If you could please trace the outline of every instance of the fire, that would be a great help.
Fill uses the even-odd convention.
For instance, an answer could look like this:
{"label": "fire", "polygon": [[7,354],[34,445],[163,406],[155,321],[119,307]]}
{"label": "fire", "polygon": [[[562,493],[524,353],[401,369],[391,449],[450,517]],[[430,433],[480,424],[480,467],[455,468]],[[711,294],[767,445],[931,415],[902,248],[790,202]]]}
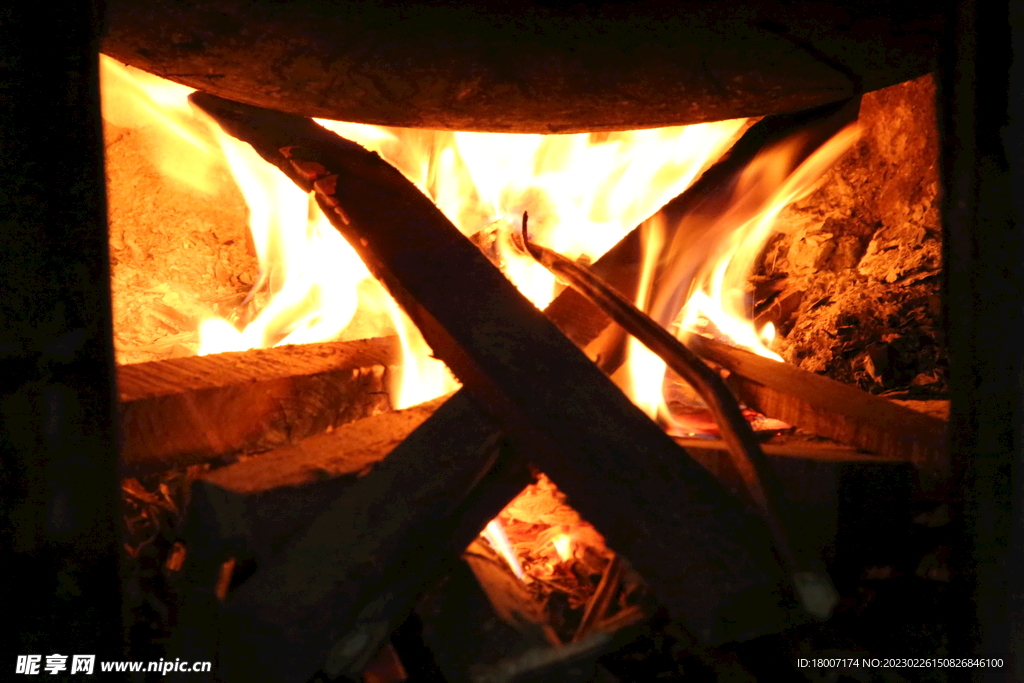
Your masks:
{"label": "fire", "polygon": [[[687,333],[712,334],[758,354],[781,361],[781,357],[769,348],[775,337],[775,327],[769,323],[758,331],[750,319],[746,300],[746,286],[757,259],[772,232],[773,222],[782,209],[808,192],[829,168],[853,145],[860,133],[856,122],[846,126],[787,175],[782,169],[793,167],[790,161],[804,143],[795,136],[760,153],[742,172],[731,195],[683,218],[677,226],[666,226],[654,220],[645,225],[644,264],[636,304],[664,326],[676,330],[681,339]],[[629,380],[626,393],[651,417],[666,416],[663,382],[666,364],[635,340],[629,340],[627,369]],[[658,285],[651,285],[657,274]]]}
{"label": "fire", "polygon": [[[511,245],[524,210],[531,214],[531,239],[573,259],[593,261],[688,186],[729,147],[745,124],[742,120],[628,132],[548,136],[424,131],[320,120],[320,124],[378,153],[425,193],[464,234],[473,238],[538,309],[546,307],[559,291],[553,275]],[[385,310],[392,324],[374,333],[398,335],[404,354],[390,395],[395,408],[406,407],[454,390],[459,385],[443,363],[433,358],[422,336],[306,194],[246,145],[234,140],[187,103],[190,89],[102,58],[101,69],[104,118],[122,125],[147,125],[158,131],[155,157],[164,174],[208,192],[210,175],[225,163],[245,199],[260,272],[247,300],[263,296],[267,303],[243,326],[212,313],[199,324],[200,354],[331,340],[341,335],[360,309]],[[755,329],[744,304],[745,284],[779,211],[809,188],[856,139],[856,127],[847,127],[785,178],[779,169],[798,146],[784,143],[759,155],[742,174],[732,196],[714,211],[686,217],[680,225],[665,225],[655,218],[643,225],[644,265],[636,303],[663,325],[685,331],[712,332],[769,357],[774,328]],[[564,572],[571,562],[607,563],[611,555],[599,534],[566,505],[554,486],[543,477],[502,512],[510,532],[495,518],[482,534],[522,580]],[[628,393],[653,419],[664,406],[665,363],[633,339],[629,342]]]}
{"label": "fire", "polygon": [[[781,210],[804,195],[854,143],[859,135],[858,125],[854,122],[841,130],[780,182],[778,168],[783,159],[795,153],[801,142],[794,139],[767,150],[756,157],[741,174],[736,194],[729,207],[737,207],[712,221],[709,232],[723,237],[718,244],[707,245],[706,249],[718,258],[709,258],[696,274],[690,286],[692,293],[680,312],[678,326],[683,330],[700,331],[702,318],[736,344],[767,357],[783,360],[765,346],[774,338],[774,328],[758,331],[747,316],[744,289],[757,258],[771,234],[774,221]],[[760,211],[750,217],[744,215],[745,207],[761,203]],[[674,287],[684,286],[685,282],[675,282]]]}
{"label": "fire", "polygon": [[661,206],[687,187],[705,167],[718,158],[733,140],[745,121],[736,120],[690,126],[602,134],[530,135],[428,131],[391,128],[318,120],[320,124],[380,154],[434,200],[440,209],[465,234],[494,233],[497,254],[506,274],[539,309],[548,305],[558,291],[552,274],[513,248],[508,238],[518,227],[523,211],[530,211],[532,239],[572,258],[596,259]]}
{"label": "fire", "polygon": [[488,523],[481,535],[486,538],[493,548],[506,560],[516,577],[520,579],[524,579],[524,572],[505,531],[499,519],[495,518]]}
{"label": "fire", "polygon": [[[730,145],[745,122],[738,120],[691,126],[617,133],[546,136],[439,132],[391,128],[321,120],[321,124],[383,156],[429,196],[464,234],[488,236],[505,273],[538,308],[546,306],[558,291],[552,275],[513,248],[509,239],[525,209],[531,213],[534,239],[573,258],[596,259],[634,227],[686,187]],[[155,152],[162,170],[174,177],[201,187],[216,158],[224,157],[248,205],[250,226],[261,272],[248,298],[267,292],[270,300],[244,327],[212,314],[199,325],[201,354],[335,339],[347,327],[360,306],[389,311],[393,328],[377,330],[379,334],[397,333],[404,349],[401,377],[392,392],[395,407],[404,407],[449,392],[459,386],[443,364],[433,358],[419,333],[381,288],[361,287],[369,275],[357,257],[305,194],[248,147],[228,136],[187,104],[190,89],[102,58],[104,113],[109,119],[126,118],[136,126],[142,117],[160,127],[162,143]]]}
{"label": "fire", "polygon": [[567,562],[571,560],[573,556],[572,549],[572,538],[567,534],[564,533],[557,536],[553,539],[553,545],[560,558],[563,562]]}

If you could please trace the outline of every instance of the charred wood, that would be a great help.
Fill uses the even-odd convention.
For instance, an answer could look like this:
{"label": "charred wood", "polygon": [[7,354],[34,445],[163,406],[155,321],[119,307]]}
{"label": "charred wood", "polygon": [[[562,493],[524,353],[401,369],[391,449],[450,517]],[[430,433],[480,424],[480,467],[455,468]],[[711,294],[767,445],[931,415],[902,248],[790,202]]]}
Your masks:
{"label": "charred wood", "polygon": [[[186,604],[177,635],[181,649],[193,655],[219,656],[224,680],[304,680],[322,665],[332,675],[358,675],[422,594],[504,504],[529,482],[529,472],[516,458],[512,447],[488,419],[467,417],[457,398],[437,408],[433,430],[416,429],[364,477],[353,476],[371,460],[382,458],[401,434],[433,411],[435,404],[371,418],[385,434],[363,445],[353,445],[342,429],[290,454],[306,460],[294,467],[282,452],[269,476],[253,476],[258,463],[238,463],[198,488],[186,531],[191,541],[184,571]],[[294,664],[293,674],[245,672],[254,633],[281,633],[281,625],[288,625],[282,668]],[[234,554],[257,557],[257,572],[228,595],[225,608],[211,594],[220,562]],[[294,638],[312,623],[322,645],[334,650],[311,659]],[[239,617],[236,605],[254,590],[264,593],[258,614]],[[349,426],[353,434],[367,430]],[[264,577],[277,582],[267,588]],[[277,484],[293,483],[282,491]]]}
{"label": "charred wood", "polygon": [[615,648],[615,644],[621,644],[621,637],[617,640],[615,634],[607,631],[596,631],[578,641],[556,647],[539,647],[531,649],[517,656],[504,659],[489,666],[479,668],[471,676],[472,683],[511,683],[530,681],[542,683],[557,681],[598,681],[602,683],[613,683],[618,680],[597,663],[597,657]]}
{"label": "charred wood", "polygon": [[[305,187],[316,189],[318,202],[415,321],[434,350],[463,381],[475,400],[506,427],[525,436],[535,458],[573,499],[575,507],[605,533],[614,547],[628,556],[665,602],[709,642],[744,637],[774,629],[792,616],[778,603],[779,568],[768,551],[763,528],[701,468],[691,461],[535,309],[419,191],[377,157],[305,120],[195,93],[192,101],[216,118],[229,132],[251,143],[261,155],[287,172]],[[303,633],[304,657],[320,658],[326,647],[324,625],[314,628],[293,599],[285,608],[265,593],[292,572],[323,572],[323,565],[297,554],[252,577],[239,591],[232,607],[236,628],[258,642],[284,630],[292,643]],[[328,172],[313,183],[293,170],[290,158],[319,164]],[[311,575],[312,587],[302,591],[306,610],[330,597]],[[263,671],[281,664],[247,659],[245,667]],[[704,587],[699,593],[683,588],[693,581]],[[606,501],[619,500],[613,515]],[[331,514],[317,520],[326,525]]]}
{"label": "charred wood", "polygon": [[154,361],[117,367],[122,470],[132,474],[183,466],[241,453],[264,451],[390,409],[384,375],[386,367],[398,361],[398,346],[395,338],[356,340]]}
{"label": "charred wood", "polygon": [[562,641],[548,622],[548,617],[543,605],[537,602],[522,582],[509,569],[506,561],[495,552],[486,544],[478,539],[472,542],[462,556],[473,572],[487,596],[497,615],[506,623],[512,626],[535,642],[542,643],[546,642],[550,646],[560,646]]}

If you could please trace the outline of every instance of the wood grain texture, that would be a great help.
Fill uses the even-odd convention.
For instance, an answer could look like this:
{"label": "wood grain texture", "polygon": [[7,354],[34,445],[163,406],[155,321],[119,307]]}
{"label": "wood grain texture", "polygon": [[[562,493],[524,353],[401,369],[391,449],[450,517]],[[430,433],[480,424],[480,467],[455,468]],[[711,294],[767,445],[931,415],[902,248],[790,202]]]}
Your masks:
{"label": "wood grain texture", "polygon": [[385,368],[398,362],[398,343],[393,337],[171,359],[118,367],[119,416],[122,436],[122,469],[134,473],[191,464],[240,452],[259,452],[321,432],[325,429],[390,409],[384,375]]}
{"label": "wood grain texture", "polygon": [[824,437],[873,452],[883,457],[912,462],[920,467],[939,472],[948,471],[948,454],[945,423],[940,419],[905,407],[822,376],[696,335],[690,335],[686,342],[698,355],[727,369],[731,374],[727,380],[740,399],[753,409]]}
{"label": "wood grain texture", "polygon": [[185,537],[201,537],[203,543],[220,544],[265,562],[295,533],[381,461],[442,405],[445,399],[435,400],[399,411],[380,414],[354,421],[325,434],[316,435],[211,471],[193,484],[190,497],[189,532]]}
{"label": "wood grain texture", "polygon": [[[376,415],[305,442],[215,471],[194,486],[185,533],[190,550],[182,573],[183,597],[175,643],[188,657],[221,660],[220,680],[307,680],[303,670],[329,662],[338,672],[356,674],[406,616],[416,600],[492,517],[529,482],[530,474],[492,422],[466,409],[466,396],[445,402],[441,399],[395,413]],[[228,597],[227,612],[212,592],[220,563],[232,557],[256,563],[260,570]],[[272,658],[294,668],[251,671],[252,639],[268,629],[283,636]],[[262,594],[260,611],[240,620],[232,605],[254,590]],[[327,658],[324,651],[350,635],[357,644]],[[310,628],[313,638],[295,640],[295,632]],[[433,428],[423,429],[422,421],[431,414]],[[276,582],[268,585],[260,580],[269,575]],[[263,457],[276,461],[264,469]],[[320,653],[318,658],[309,657],[310,649]]]}

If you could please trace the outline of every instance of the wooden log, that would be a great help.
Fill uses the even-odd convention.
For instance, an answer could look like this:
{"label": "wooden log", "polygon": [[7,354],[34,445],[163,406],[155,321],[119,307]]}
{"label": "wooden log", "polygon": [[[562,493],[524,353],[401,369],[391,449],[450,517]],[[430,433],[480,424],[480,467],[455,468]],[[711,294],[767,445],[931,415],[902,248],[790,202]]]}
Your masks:
{"label": "wooden log", "polygon": [[384,413],[357,420],[326,433],[310,437],[206,473],[192,485],[185,541],[191,546],[200,543],[256,559],[260,563],[266,563],[295,533],[381,461],[442,405],[445,399],[441,398],[403,410]]}
{"label": "wooden log", "polygon": [[[433,350],[460,378],[477,403],[514,433],[523,435],[536,459],[579,509],[655,588],[660,599],[707,642],[729,641],[775,630],[795,617],[780,601],[781,570],[770,551],[764,527],[754,514],[729,495],[636,407],[484,258],[415,187],[375,155],[332,134],[308,120],[237,104],[196,92],[191,99],[232,134],[249,142],[265,158],[298,177],[289,159],[321,165],[327,171],[315,181],[318,202],[420,328]],[[248,641],[244,656],[237,652],[220,660],[241,671],[292,677],[304,669],[281,665],[319,660],[330,640],[321,623],[315,626],[303,609],[323,611],[323,602],[335,602],[336,588],[325,584],[323,555],[339,545],[332,538],[317,549],[303,539],[309,553],[291,552],[255,575],[237,591],[231,609],[233,629]],[[316,522],[334,528],[345,523],[329,511]],[[284,598],[273,590],[283,583],[298,587]],[[295,646],[282,653],[281,639]],[[296,178],[308,188],[310,177]]]}
{"label": "wooden log", "polygon": [[[286,487],[285,498],[298,491],[295,485],[307,481],[310,471],[330,470],[333,476],[344,476],[349,471],[323,462],[347,462],[352,448],[348,443],[351,438],[365,444],[369,434],[401,434],[403,439],[407,431],[397,425],[415,414],[424,416],[436,407],[433,401],[408,411],[399,411],[394,417],[360,421],[332,436],[314,437],[263,455],[257,460],[243,462],[217,470],[203,478],[202,489],[209,486],[236,494],[263,494],[278,486]],[[661,210],[670,219],[684,214],[700,199],[726,185],[759,151],[796,131],[804,131],[815,121],[828,121],[842,110],[841,121],[848,120],[846,105],[832,105],[815,111],[771,117],[752,126],[731,150],[690,188]],[[581,347],[594,350],[593,345],[613,322],[605,312],[571,289],[565,289],[545,311],[562,332]],[[633,296],[641,260],[639,230],[635,230],[592,266],[592,271],[617,291],[627,296]],[[820,444],[790,439],[780,446],[769,444],[765,448],[773,454],[826,459],[853,460],[876,457],[839,444]],[[357,469],[384,456],[386,441],[371,446],[352,468]],[[724,448],[719,442],[676,438],[680,445],[697,448],[699,453]],[[610,371],[617,367],[611,358],[601,358],[599,347],[593,357]],[[435,426],[438,420],[428,420],[422,430],[444,434],[445,425]],[[806,143],[809,147],[830,133],[837,124],[831,124]],[[247,533],[247,541],[264,546],[269,542],[258,540],[261,533]],[[126,376],[136,369],[160,367],[141,365],[121,368]],[[197,490],[192,496],[195,501],[207,498],[205,490]],[[229,537],[222,532],[206,531],[223,542]],[[283,353],[286,349],[276,349],[269,352],[257,351],[252,354]],[[285,347],[295,352],[306,347]]]}
{"label": "wooden log", "polygon": [[563,643],[550,624],[544,605],[533,597],[522,581],[511,572],[505,559],[478,538],[471,543],[462,556],[479,582],[498,617],[534,642],[557,646]]}
{"label": "wooden log", "polygon": [[[776,437],[760,446],[767,456],[795,458],[826,462],[904,463],[910,461],[906,458],[891,456],[882,456],[849,446],[831,441],[822,442],[805,436]],[[686,449],[688,453],[697,457],[696,453],[725,454],[727,448],[725,442],[718,439],[675,437],[675,441]]]}
{"label": "wooden log", "polygon": [[419,0],[383,0],[339,6],[310,0],[256,0],[239,5],[229,0],[153,0],[144,5],[128,0],[107,1],[104,52],[135,66],[219,96],[297,114],[402,127],[542,133],[632,129],[780,113],[811,107],[913,78],[932,70],[942,26],[935,5],[916,0],[895,6],[846,0],[789,2],[636,0],[574,4],[526,0],[509,5],[478,0],[442,4]]}
{"label": "wooden log", "polygon": [[617,323],[664,361],[689,384],[706,403],[732,458],[734,468],[744,481],[747,495],[756,504],[769,528],[776,551],[792,577],[802,604],[807,611],[822,620],[828,619],[839,598],[818,556],[793,544],[789,516],[783,492],[753,430],[721,377],[670,333],[593,275],[588,269],[553,251],[530,242],[527,227],[527,214],[523,214],[522,245],[534,258],[571,287],[605,310]]}
{"label": "wooden log", "polygon": [[696,335],[690,335],[685,342],[699,355],[731,372],[727,381],[740,399],[753,409],[825,437],[871,451],[884,458],[908,461],[938,474],[949,470],[945,423],[939,419],[891,402],[822,376]]}
{"label": "wooden log", "polygon": [[[183,573],[183,604],[174,646],[185,657],[221,660],[220,680],[303,680],[322,665],[333,675],[358,675],[419,597],[505,504],[529,483],[530,471],[516,458],[514,447],[486,417],[467,409],[468,395],[446,401],[433,414],[432,429],[417,428],[364,477],[351,476],[372,460],[382,457],[390,445],[443,401],[368,419],[270,456],[280,465],[264,472],[258,457],[230,466],[197,487],[186,529],[189,549]],[[237,617],[224,614],[212,591],[220,562],[234,554],[254,556],[258,566],[290,566],[295,558],[312,559],[319,569],[312,578],[297,571],[272,588],[260,612],[240,625]],[[276,667],[266,672],[251,672],[244,662],[253,655],[251,638],[262,630],[282,638],[270,660]],[[318,635],[319,657],[309,658],[304,637],[308,630]],[[229,606],[254,585],[252,578],[226,597]],[[295,541],[281,548],[298,526],[305,530]],[[289,463],[289,454],[301,463]]]}
{"label": "wooden log", "polygon": [[[759,150],[823,117],[823,111],[775,117],[759,122],[743,136],[739,143],[692,188],[671,203],[665,210],[670,216],[682,214],[698,198],[727,183]],[[209,574],[215,572],[228,549],[265,560],[288,536],[273,529],[292,531],[300,527],[289,514],[280,514],[280,503],[269,507],[278,508],[278,515],[213,527],[207,522],[198,532],[193,530],[190,535],[192,546],[201,538],[205,539],[201,544],[213,545],[220,549],[211,561]],[[565,334],[581,346],[592,345],[609,326],[612,321],[600,310],[571,290],[565,290],[549,308],[547,313]],[[592,268],[619,291],[631,296],[639,270],[640,254],[639,233],[635,231],[595,264]],[[190,519],[222,519],[220,510],[232,510],[232,500],[237,506],[237,496],[223,491],[214,492],[204,483],[193,497],[195,509],[205,501],[211,509],[205,514],[193,512]],[[268,478],[267,472],[260,472],[264,490],[268,491],[275,485],[304,479],[308,470],[307,458],[286,447],[278,451],[284,463],[286,452],[297,459],[289,468],[290,473]],[[417,436],[412,443],[443,443],[450,438],[451,422],[435,416],[419,427]],[[303,500],[316,500],[334,485],[345,490],[350,482],[335,484],[324,482],[317,492],[300,490],[290,485],[279,495],[281,500],[298,499],[287,502],[287,508],[294,510],[308,509]],[[209,481],[225,487],[236,487],[239,480],[251,477],[253,468],[266,461],[262,458],[251,465],[244,463],[219,470]],[[344,432],[362,439],[362,430],[372,423],[372,430],[377,431],[387,422],[382,418],[360,422]],[[593,352],[597,360],[610,369],[617,367],[615,357],[600,358],[602,350],[599,344]],[[194,582],[205,587],[211,579],[197,577],[194,567],[191,572]],[[307,449],[304,443],[296,447],[298,451],[321,453],[322,447]],[[364,651],[372,651],[380,641],[368,641]],[[468,410],[477,410],[471,402],[456,401]],[[322,445],[339,443],[340,439],[325,438]],[[236,511],[227,517],[236,520],[246,513]],[[824,117],[828,120],[835,107],[824,109]],[[366,655],[359,650],[350,659],[355,661]],[[406,608],[393,603],[395,616]],[[274,523],[271,528],[259,525],[269,519]],[[259,510],[261,506],[247,505],[244,509]],[[425,448],[420,457],[429,457],[430,450]],[[239,533],[232,537],[232,529],[240,529]],[[498,439],[496,431],[487,438]],[[348,452],[347,448],[339,448],[339,452]],[[463,419],[476,419],[473,414]]]}
{"label": "wooden log", "polygon": [[[537,678],[541,680],[580,681],[617,681],[615,677],[597,663],[598,657],[628,642],[626,638],[607,631],[598,630],[577,641],[558,647],[538,647],[516,656],[508,657],[491,665],[479,668],[471,674],[471,683],[510,683]],[[575,677],[570,668],[579,669]]]}
{"label": "wooden log", "polygon": [[397,364],[400,351],[396,338],[378,338],[181,358],[119,366],[118,383],[122,470],[132,474],[191,464],[238,453],[262,451],[318,433],[335,426],[390,409],[384,375],[386,366]]}

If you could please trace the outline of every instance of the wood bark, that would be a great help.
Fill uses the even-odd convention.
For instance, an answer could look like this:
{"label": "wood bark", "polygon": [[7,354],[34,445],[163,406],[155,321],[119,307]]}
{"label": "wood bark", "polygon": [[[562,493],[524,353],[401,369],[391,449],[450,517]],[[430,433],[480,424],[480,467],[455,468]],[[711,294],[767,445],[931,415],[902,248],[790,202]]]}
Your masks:
{"label": "wood bark", "polygon": [[557,4],[535,0],[508,5],[481,0],[459,3],[381,1],[338,4],[307,0],[283,4],[267,0],[239,4],[230,0],[156,0],[143,5],[129,0],[112,0],[106,4],[107,33],[103,51],[120,60],[196,88],[234,100],[303,115],[385,125],[457,130],[546,133],[631,129],[773,114],[808,108],[917,77],[933,69],[942,16],[933,2],[865,3],[851,0],[780,2],[733,0],[728,2],[641,0]]}
{"label": "wood bark", "polygon": [[395,337],[288,347],[173,359],[128,365],[117,368],[122,469],[132,474],[192,464],[234,454],[267,450],[379,412],[390,410],[384,373],[387,366],[399,363],[399,347]]}
{"label": "wood bark", "polygon": [[[431,347],[462,380],[475,401],[512,433],[523,435],[535,461],[566,491],[582,514],[594,523],[656,589],[660,599],[707,641],[720,642],[775,630],[793,617],[779,601],[780,568],[770,552],[763,525],[638,410],[455,229],[426,197],[377,157],[306,120],[196,94],[191,99],[233,134],[248,141],[267,159],[298,176],[285,153],[330,170],[316,181],[319,202],[420,328]],[[321,657],[330,640],[323,630],[311,628],[294,592],[284,600],[271,589],[282,582],[309,587],[301,591],[306,610],[332,597],[333,589],[316,585],[325,565],[312,559],[331,551],[323,547],[313,556],[294,554],[257,573],[236,594],[231,609],[234,628],[256,642],[303,641],[304,657]],[[278,661],[259,661],[248,656],[236,665],[250,671],[290,671]],[[317,521],[334,527],[344,522],[328,513]],[[311,179],[298,177],[308,188]]]}

